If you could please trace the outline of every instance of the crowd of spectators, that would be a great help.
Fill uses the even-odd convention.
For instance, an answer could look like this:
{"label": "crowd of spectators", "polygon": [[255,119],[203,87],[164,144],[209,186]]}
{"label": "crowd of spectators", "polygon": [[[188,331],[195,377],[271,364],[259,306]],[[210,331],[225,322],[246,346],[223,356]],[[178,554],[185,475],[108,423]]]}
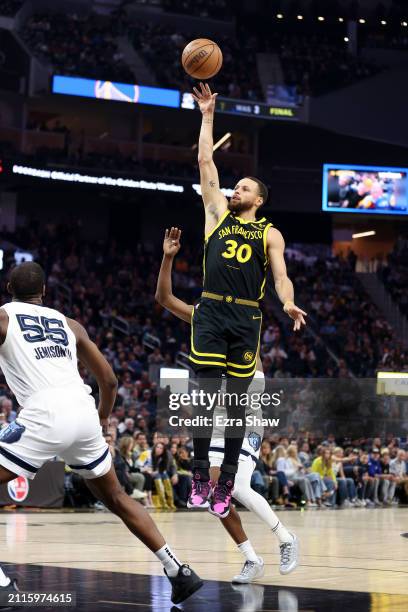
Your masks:
{"label": "crowd of spectators", "polygon": [[[143,22],[129,24],[129,35],[135,48],[139,52],[156,76],[157,82],[161,85],[186,91],[191,91],[192,80],[184,71],[181,65],[181,56],[183,50],[190,38],[168,26]],[[263,96],[258,76],[256,61],[256,53],[257,47],[256,38],[252,36],[238,39],[233,36],[218,36],[217,42],[222,50],[223,56],[223,64],[222,69],[214,79],[216,91],[221,95],[239,99],[262,100]]]}
{"label": "crowd of spectators", "polygon": [[[178,31],[172,26],[141,20],[134,21],[127,15],[125,6],[118,10],[118,15],[108,20],[93,14],[85,17],[74,14],[33,14],[24,26],[21,33],[24,40],[37,56],[51,62],[57,72],[107,80],[133,82],[138,79],[129,68],[116,40],[117,36],[127,34],[136,50],[146,62],[160,86],[190,91],[192,82],[182,68],[180,59],[183,49],[191,37]],[[276,53],[280,57],[285,83],[290,88],[296,87],[299,95],[318,95],[334,88],[348,85],[378,72],[379,67],[373,63],[349,53],[341,36],[337,42],[330,34],[314,31],[300,30],[296,33],[280,28],[262,34],[255,29],[247,30],[243,24],[233,35],[216,37],[223,53],[223,68],[213,80],[219,94],[233,98],[262,101],[265,97],[259,81],[256,53],[260,51]],[[191,4],[200,15],[207,3],[192,3],[181,0],[175,9],[188,11]],[[223,15],[226,0],[214,0],[213,9]]]}
{"label": "crowd of spectators", "polygon": [[272,504],[282,506],[303,505],[307,507],[362,507],[391,506],[395,501],[395,494],[402,503],[408,503],[407,453],[391,435],[385,440],[378,437],[360,440],[357,446],[350,445],[350,440],[342,440],[339,446],[335,434],[330,434],[324,439],[319,440],[306,431],[296,436],[280,438],[276,435],[264,440],[261,447],[261,454],[254,473],[252,486]]}
{"label": "crowd of spectators", "polygon": [[0,16],[13,17],[23,5],[23,0],[0,0]]}
{"label": "crowd of spectators", "polygon": [[377,73],[379,69],[377,65],[350,54],[345,45],[333,43],[328,36],[316,35],[312,36],[300,35],[285,36],[278,46],[277,51],[279,55],[286,85],[291,87],[296,86],[302,95],[320,95],[334,89],[347,86]]}
{"label": "crowd of spectators", "polygon": [[361,377],[374,377],[378,365],[385,369],[400,371],[408,367],[408,350],[394,335],[390,326],[378,309],[370,299],[354,272],[355,258],[351,255],[347,258],[336,257],[316,258],[314,263],[290,259],[288,265],[289,275],[296,280],[297,300],[306,307],[311,324],[315,324],[319,334],[326,343],[344,362],[354,375]]}
{"label": "crowd of spectators", "polygon": [[[110,424],[109,441],[119,477],[129,494],[147,504],[165,508],[184,507],[191,475],[191,439],[187,433],[172,437],[158,411],[158,371],[161,365],[174,366],[176,356],[183,359],[189,349],[189,326],[162,309],[154,300],[160,253],[152,248],[136,247],[132,252],[116,242],[89,244],[81,242],[76,225],[56,227],[51,224],[42,229],[33,223],[9,237],[36,256],[46,269],[48,280],[47,305],[61,310],[83,324],[114,369],[119,382],[118,394]],[[265,301],[261,355],[266,375],[272,378],[349,378],[348,366],[359,366],[355,373],[363,376],[373,374],[378,357],[385,366],[395,367],[395,362],[385,360],[381,350],[392,349],[391,332],[382,330],[383,321],[356,283],[350,262],[337,259],[316,260],[312,266],[296,259],[288,261],[289,273],[296,281],[298,296],[303,304],[309,303],[309,316],[315,320],[320,334],[344,357],[337,362],[330,358],[322,341],[304,332],[296,336],[277,319],[271,301]],[[263,471],[261,463],[254,478],[254,485],[265,486],[265,477],[277,476],[279,488],[276,499],[288,497],[289,503],[334,503],[334,494],[328,483],[320,482],[315,473],[321,473],[317,462],[305,484],[302,479],[302,467],[296,477],[288,471],[286,485],[283,476]],[[289,458],[299,461],[293,450],[295,437],[300,447],[307,440],[315,458],[320,456],[319,446],[327,433],[327,429],[306,438],[304,424],[313,426],[321,420],[317,412],[313,421],[308,421],[309,399],[300,392],[282,420],[282,427],[291,434]],[[202,280],[200,258],[187,243],[176,260],[173,280],[175,294],[188,303],[195,303],[200,296]],[[383,483],[377,491],[375,482],[368,480],[359,462],[362,481],[355,482],[358,500],[389,501]],[[0,423],[5,424],[14,418],[19,408],[2,378],[0,382]],[[95,503],[75,475],[67,472],[67,503]],[[358,458],[363,465],[367,449],[388,447],[394,460],[398,442],[384,441],[370,443],[352,440],[352,448],[359,447]],[[81,374],[97,396],[96,383],[82,366]],[[267,434],[272,447],[285,447],[286,441]],[[351,454],[348,441],[338,440],[348,458]],[[397,405],[396,416],[405,418],[406,407]],[[4,261],[6,269],[10,267],[12,254],[7,252]],[[344,485],[340,484],[338,503],[343,504]],[[323,500],[324,485],[332,495]],[[8,299],[3,285],[1,297],[2,303]],[[275,462],[268,467],[282,473]],[[280,449],[277,459],[288,459]],[[346,483],[347,491],[353,491],[351,484]],[[396,487],[402,496],[405,489]],[[318,399],[311,399],[316,408]],[[315,492],[322,489],[320,498]]]}
{"label": "crowd of spectators", "polygon": [[211,18],[225,20],[231,20],[233,13],[233,4],[232,0],[162,0],[161,5],[167,11],[174,13],[178,13],[197,16],[205,18],[209,17]]}
{"label": "crowd of spectators", "polygon": [[118,33],[116,20],[104,18],[95,14],[85,16],[76,14],[41,13],[32,15],[24,25],[21,35],[26,44],[30,47],[36,56],[51,63],[54,67],[55,71],[65,75],[73,75],[98,79],[134,82],[135,76],[126,63],[115,39]]}
{"label": "crowd of spectators", "polygon": [[408,261],[408,238],[401,236],[397,241],[392,252],[388,255],[386,263],[377,269],[378,274],[392,298],[398,305],[402,314],[408,318],[408,274],[406,262]]}
{"label": "crowd of spectators", "polygon": [[[251,479],[251,486],[275,508],[312,508],[316,509],[362,507],[389,507],[400,504],[408,504],[408,454],[399,440],[389,435],[386,440],[379,437],[351,441],[342,439],[340,446],[333,433],[321,438],[303,430],[297,435],[287,436],[269,435],[262,442],[260,456]],[[145,435],[133,418],[128,418],[121,424],[116,416],[111,419],[109,432],[106,436],[119,480],[127,493],[148,507],[169,510],[186,507],[192,476],[192,439],[187,436],[170,435],[156,431],[151,435]],[[94,506],[103,509],[82,484],[79,477],[69,472],[66,477],[67,503]]]}

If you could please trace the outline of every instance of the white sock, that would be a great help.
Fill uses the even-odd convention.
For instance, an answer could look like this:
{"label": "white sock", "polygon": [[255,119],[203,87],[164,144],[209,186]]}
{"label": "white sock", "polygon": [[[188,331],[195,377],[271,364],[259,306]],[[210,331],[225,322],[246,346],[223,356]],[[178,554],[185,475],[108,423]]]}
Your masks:
{"label": "white sock", "polygon": [[180,567],[182,564],[171,549],[167,543],[164,546],[154,553],[159,560],[160,560],[168,575],[168,576],[173,577],[177,575]]}
{"label": "white sock", "polygon": [[286,543],[291,542],[293,541],[293,537],[288,531],[282,524],[279,520],[278,520],[277,524],[272,528],[272,532],[277,536],[281,544],[282,543]]}
{"label": "white sock", "polygon": [[11,581],[9,577],[5,575],[2,569],[0,567],[0,586],[3,587],[7,586],[9,585]]}
{"label": "white sock", "polygon": [[238,548],[243,555],[244,555],[247,560],[257,563],[259,559],[254,550],[250,541],[246,539],[246,541],[238,545]]}

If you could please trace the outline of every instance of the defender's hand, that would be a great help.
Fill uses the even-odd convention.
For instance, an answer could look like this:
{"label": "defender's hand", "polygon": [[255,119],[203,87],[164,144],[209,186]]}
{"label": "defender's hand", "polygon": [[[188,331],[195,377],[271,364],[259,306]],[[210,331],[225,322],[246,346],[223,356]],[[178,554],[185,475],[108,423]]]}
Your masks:
{"label": "defender's hand", "polygon": [[307,325],[303,316],[307,316],[307,313],[299,308],[298,308],[293,302],[289,301],[284,304],[283,310],[294,322],[293,330],[296,331],[300,329],[302,325]]}
{"label": "defender's hand", "polygon": [[214,113],[215,108],[215,104],[217,93],[212,94],[211,90],[208,84],[204,84],[200,82],[201,93],[195,86],[193,89],[194,93],[192,95],[194,99],[198,104],[200,109],[203,114],[208,113]]}
{"label": "defender's hand", "polygon": [[104,434],[108,433],[109,422],[109,418],[104,418],[100,417],[100,422],[102,429],[103,434]]}
{"label": "defender's hand", "polygon": [[181,234],[181,230],[173,226],[170,230],[166,229],[165,234],[163,245],[163,249],[164,255],[170,257],[174,257],[178,252],[181,246],[180,241]]}

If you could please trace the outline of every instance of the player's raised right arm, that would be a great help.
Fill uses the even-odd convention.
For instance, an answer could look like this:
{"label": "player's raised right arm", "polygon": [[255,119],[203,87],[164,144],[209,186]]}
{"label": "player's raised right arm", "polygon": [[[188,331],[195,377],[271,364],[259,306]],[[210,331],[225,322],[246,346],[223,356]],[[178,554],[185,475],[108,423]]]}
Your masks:
{"label": "player's raised right arm", "polygon": [[212,94],[209,85],[200,83],[201,92],[195,87],[193,96],[198,104],[202,114],[202,121],[199,139],[198,158],[202,196],[205,208],[206,216],[206,234],[210,232],[212,228],[227,209],[227,200],[220,189],[218,172],[213,160],[213,127],[215,108],[216,93]]}

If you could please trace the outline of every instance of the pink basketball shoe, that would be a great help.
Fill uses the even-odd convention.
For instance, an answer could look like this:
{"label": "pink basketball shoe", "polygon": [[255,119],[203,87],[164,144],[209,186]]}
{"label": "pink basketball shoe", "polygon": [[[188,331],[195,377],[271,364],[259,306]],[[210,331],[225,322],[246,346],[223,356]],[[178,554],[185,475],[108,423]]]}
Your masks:
{"label": "pink basketball shoe", "polygon": [[191,492],[187,502],[187,507],[191,509],[192,508],[209,508],[209,498],[211,497],[212,489],[212,484],[211,480],[206,481],[201,479],[200,473],[196,472],[193,477]]}
{"label": "pink basketball shoe", "polygon": [[224,482],[216,484],[213,493],[212,500],[209,506],[209,512],[214,515],[220,518],[225,518],[229,514],[231,502],[233,487],[234,489],[234,483],[231,479]]}

